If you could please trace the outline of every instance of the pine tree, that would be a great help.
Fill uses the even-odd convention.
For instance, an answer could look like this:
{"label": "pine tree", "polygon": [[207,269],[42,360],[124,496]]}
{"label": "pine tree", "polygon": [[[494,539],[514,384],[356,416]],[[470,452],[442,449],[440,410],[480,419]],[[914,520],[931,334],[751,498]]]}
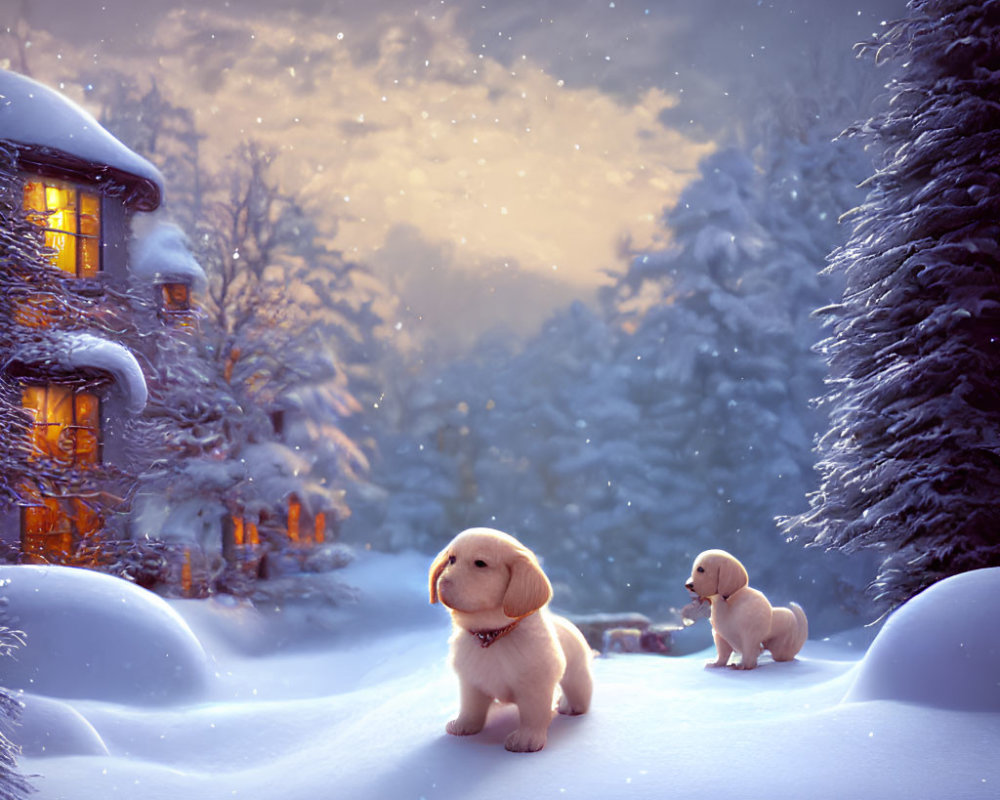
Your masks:
{"label": "pine tree", "polygon": [[823,344],[831,376],[825,400],[831,423],[821,442],[821,489],[813,496],[810,511],[790,522],[789,530],[807,530],[816,544],[849,552],[871,547],[884,558],[873,587],[881,601],[893,607],[940,578],[969,569],[1000,564],[1000,404],[996,389],[1000,376],[1000,84],[1000,1],[911,0],[911,13],[866,46],[897,65],[880,113],[848,131],[882,154],[864,203],[854,211],[851,239],[833,255],[829,267],[847,280],[843,301],[827,310],[833,332]]}
{"label": "pine tree", "polygon": [[[17,758],[20,749],[10,740],[21,711],[21,703],[5,689],[0,686],[0,800],[24,800],[34,789],[17,770]],[[23,642],[22,635],[0,624],[0,659],[11,655]]]}
{"label": "pine tree", "polygon": [[835,166],[843,156],[818,134],[790,138],[787,134],[758,149],[756,160],[739,148],[724,149],[704,160],[700,178],[690,185],[666,219],[674,244],[669,250],[637,256],[617,285],[617,317],[630,333],[622,349],[622,364],[627,365],[630,396],[639,411],[642,457],[659,476],[654,489],[663,522],[648,534],[649,546],[660,546],[665,560],[687,561],[702,548],[721,547],[734,551],[752,567],[759,580],[791,594],[798,571],[785,568],[794,555],[780,539],[773,520],[776,515],[801,508],[812,480],[812,439],[816,424],[808,400],[821,389],[822,363],[809,351],[819,332],[808,323],[809,310],[830,297],[817,277],[825,251],[837,244],[832,223],[842,209],[821,187],[852,181]]}

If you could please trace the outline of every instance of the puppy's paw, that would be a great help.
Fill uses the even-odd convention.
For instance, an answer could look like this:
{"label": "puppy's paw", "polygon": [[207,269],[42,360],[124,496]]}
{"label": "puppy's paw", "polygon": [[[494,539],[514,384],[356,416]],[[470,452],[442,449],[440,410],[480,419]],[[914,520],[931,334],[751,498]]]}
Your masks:
{"label": "puppy's paw", "polygon": [[505,747],[508,751],[515,752],[534,752],[540,750],[545,746],[547,738],[547,731],[532,731],[519,728],[508,736],[505,742]]}
{"label": "puppy's paw", "polygon": [[727,666],[727,662],[723,662],[718,660],[711,660],[704,663],[705,669],[722,668]]}
{"label": "puppy's paw", "polygon": [[463,736],[477,734],[482,730],[483,725],[465,721],[460,718],[448,722],[446,726],[446,733],[457,736]]}
{"label": "puppy's paw", "polygon": [[745,662],[741,662],[730,665],[730,668],[736,670],[751,670],[757,667],[756,662],[752,663]]}
{"label": "puppy's paw", "polygon": [[581,704],[580,706],[574,706],[568,699],[566,695],[562,695],[559,700],[557,707],[558,713],[565,715],[572,716],[580,715],[587,712],[587,707]]}

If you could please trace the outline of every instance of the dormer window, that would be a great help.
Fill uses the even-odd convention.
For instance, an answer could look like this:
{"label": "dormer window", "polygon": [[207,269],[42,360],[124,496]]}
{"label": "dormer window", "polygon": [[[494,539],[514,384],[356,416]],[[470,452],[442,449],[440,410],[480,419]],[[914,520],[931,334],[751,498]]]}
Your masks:
{"label": "dormer window", "polygon": [[94,278],[101,269],[101,196],[69,182],[31,177],[26,181],[24,191],[24,207],[29,220],[45,231],[45,245],[56,252],[50,257],[54,266],[78,278]]}
{"label": "dormer window", "polygon": [[191,293],[190,288],[186,283],[174,282],[172,283],[164,283],[160,285],[161,291],[161,310],[168,313],[183,313],[191,311]]}

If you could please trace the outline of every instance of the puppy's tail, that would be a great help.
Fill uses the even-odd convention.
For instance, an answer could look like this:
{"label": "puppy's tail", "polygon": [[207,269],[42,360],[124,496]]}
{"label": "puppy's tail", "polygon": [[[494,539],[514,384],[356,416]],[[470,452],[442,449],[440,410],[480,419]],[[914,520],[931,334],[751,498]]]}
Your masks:
{"label": "puppy's tail", "polygon": [[792,660],[801,649],[808,637],[808,624],[806,616],[803,610],[797,603],[791,602],[788,608],[777,608],[773,609],[772,625],[773,637],[769,640],[764,642],[764,647],[770,651],[775,661],[785,661]]}
{"label": "puppy's tail", "polygon": [[798,604],[793,601],[788,604],[795,618],[796,624],[796,633],[793,641],[794,651],[797,654],[801,649],[808,638],[808,623],[807,618],[802,608]]}

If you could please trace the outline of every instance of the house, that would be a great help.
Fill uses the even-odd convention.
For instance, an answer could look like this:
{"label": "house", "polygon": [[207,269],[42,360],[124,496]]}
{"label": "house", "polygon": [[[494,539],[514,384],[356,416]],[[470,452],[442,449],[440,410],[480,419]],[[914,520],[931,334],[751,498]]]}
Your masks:
{"label": "house", "polygon": [[[291,398],[248,436],[226,435],[221,428],[247,426],[244,408],[218,387],[230,379],[199,365],[190,343],[199,336],[192,311],[192,292],[205,287],[205,278],[180,229],[145,217],[159,207],[165,186],[158,169],[110,135],[86,112],[56,92],[21,75],[0,70],[0,215],[0,312],[0,424],[6,407],[15,408],[0,453],[16,453],[4,495],[4,471],[0,462],[0,540],[22,560],[108,568],[128,543],[170,554],[168,567],[140,580],[130,566],[129,576],[152,587],[201,595],[229,566],[252,577],[272,571],[262,568],[268,551],[302,552],[325,540],[345,511],[341,494],[310,478],[311,463],[283,441],[296,427],[304,400]],[[139,480],[127,471],[136,465],[137,441],[158,463]],[[157,312],[140,325],[134,309],[136,298]],[[132,237],[133,222],[144,230],[140,237]]]}
{"label": "house", "polygon": [[[14,399],[27,414],[29,454],[37,475],[18,483],[16,508],[0,515],[0,539],[19,546],[28,559],[71,564],[86,559],[87,542],[102,526],[102,516],[117,500],[106,491],[112,466],[122,451],[121,421],[142,411],[147,397],[145,378],[135,354],[115,337],[113,286],[126,278],[130,224],[134,214],[155,211],[163,194],[163,178],[154,166],[116,140],[86,112],[52,89],[15,73],[0,70],[0,141],[11,172],[5,176],[7,195],[21,201],[21,212],[35,236],[34,249],[58,272],[51,275],[9,241],[1,254],[7,279],[15,281],[4,319],[6,352],[0,352],[0,378],[21,395]],[[187,301],[185,278],[167,277],[151,290],[159,292],[168,313]],[[89,474],[103,479],[88,482]]]}

